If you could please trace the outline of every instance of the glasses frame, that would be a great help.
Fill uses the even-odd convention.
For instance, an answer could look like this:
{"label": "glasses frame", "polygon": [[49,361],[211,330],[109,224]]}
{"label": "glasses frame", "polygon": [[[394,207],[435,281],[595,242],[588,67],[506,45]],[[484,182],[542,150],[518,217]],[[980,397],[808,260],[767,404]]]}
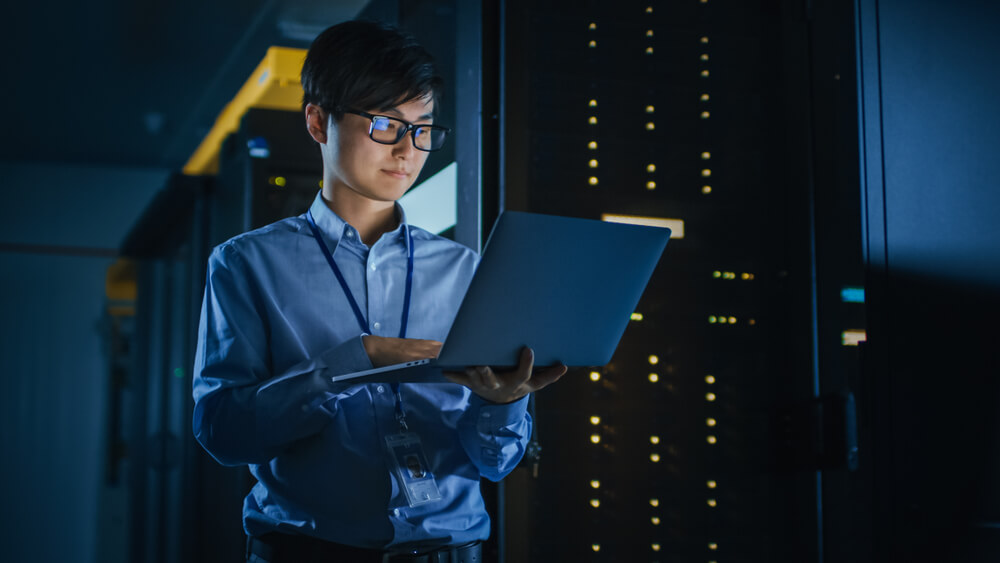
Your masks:
{"label": "glasses frame", "polygon": [[[434,129],[444,131],[445,137],[451,132],[450,128],[438,125],[422,124],[414,124],[398,118],[390,116],[378,114],[374,114],[349,108],[337,107],[336,110],[342,113],[348,113],[364,117],[370,120],[368,131],[369,138],[374,142],[385,145],[393,145],[401,141],[406,134],[410,133],[411,141],[415,149],[425,152],[434,152],[443,148],[443,142],[441,147],[427,149],[419,147],[416,142],[416,135],[419,129]],[[405,126],[398,129],[397,136],[393,142],[381,141],[374,137],[375,118],[382,118],[401,123]]]}

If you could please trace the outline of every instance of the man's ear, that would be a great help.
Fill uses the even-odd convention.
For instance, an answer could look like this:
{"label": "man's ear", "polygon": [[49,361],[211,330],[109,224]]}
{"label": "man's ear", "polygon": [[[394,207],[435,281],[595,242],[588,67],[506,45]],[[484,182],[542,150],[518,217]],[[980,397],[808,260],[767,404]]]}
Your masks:
{"label": "man's ear", "polygon": [[305,110],[306,126],[309,133],[314,140],[321,144],[325,144],[327,140],[327,114],[322,108],[317,105],[311,103],[306,105]]}

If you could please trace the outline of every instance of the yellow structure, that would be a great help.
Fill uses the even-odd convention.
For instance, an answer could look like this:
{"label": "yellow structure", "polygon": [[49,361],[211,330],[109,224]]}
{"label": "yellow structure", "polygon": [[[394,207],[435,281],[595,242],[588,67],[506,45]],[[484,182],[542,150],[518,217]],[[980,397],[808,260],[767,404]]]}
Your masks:
{"label": "yellow structure", "polygon": [[307,50],[272,46],[263,59],[235,96],[220,113],[213,126],[183,168],[183,173],[189,175],[205,175],[218,173],[220,147],[227,136],[237,130],[243,116],[249,108],[255,108],[297,111],[301,108],[302,92],[300,74]]}

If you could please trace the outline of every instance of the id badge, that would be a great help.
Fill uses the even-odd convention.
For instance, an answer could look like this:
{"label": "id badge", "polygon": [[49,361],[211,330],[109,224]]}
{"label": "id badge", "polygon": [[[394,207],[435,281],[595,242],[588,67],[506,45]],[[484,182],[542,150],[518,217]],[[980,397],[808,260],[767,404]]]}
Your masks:
{"label": "id badge", "polygon": [[392,458],[394,470],[402,485],[407,497],[410,507],[416,507],[442,498],[424,454],[419,436],[413,433],[405,432],[403,433],[386,436],[385,440]]}

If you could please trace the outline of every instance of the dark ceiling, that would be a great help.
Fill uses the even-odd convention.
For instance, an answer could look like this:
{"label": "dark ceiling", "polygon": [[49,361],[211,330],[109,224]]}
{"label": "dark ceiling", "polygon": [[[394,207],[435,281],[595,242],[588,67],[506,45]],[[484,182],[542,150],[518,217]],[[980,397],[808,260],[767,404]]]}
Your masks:
{"label": "dark ceiling", "polygon": [[324,27],[357,16],[369,0],[144,0],[140,2],[121,0],[30,2],[22,0],[7,10],[6,28],[0,40],[7,55],[3,93],[2,161],[82,163],[111,166],[179,168],[184,164],[225,105],[249,76],[271,44],[305,48]]}

